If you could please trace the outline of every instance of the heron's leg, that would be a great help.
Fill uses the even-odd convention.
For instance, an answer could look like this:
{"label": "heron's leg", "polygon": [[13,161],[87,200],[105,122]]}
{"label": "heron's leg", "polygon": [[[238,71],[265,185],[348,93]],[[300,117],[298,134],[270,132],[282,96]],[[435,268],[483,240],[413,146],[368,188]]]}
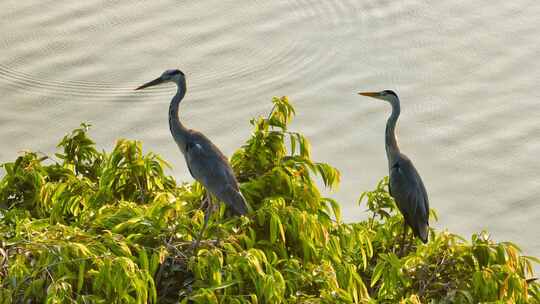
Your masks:
{"label": "heron's leg", "polygon": [[214,210],[213,206],[212,205],[212,201],[211,197],[209,193],[207,193],[205,199],[201,205],[202,206],[206,203],[208,204],[205,211],[203,212],[205,213],[203,226],[200,231],[195,243],[193,247],[194,251],[198,248],[200,241],[202,238],[203,234],[207,227],[209,219],[212,214]]}
{"label": "heron's leg", "polygon": [[409,239],[407,243],[407,250],[410,250],[413,246],[414,248],[415,234],[413,233],[411,233],[409,237]]}
{"label": "heron's leg", "polygon": [[209,200],[209,196],[208,193],[206,193],[204,198],[201,202],[199,209],[206,210],[208,207]]}
{"label": "heron's leg", "polygon": [[400,246],[399,256],[402,257],[405,251],[404,249],[405,244],[405,240],[407,232],[407,223],[405,219],[404,220],[403,231],[402,238]]}

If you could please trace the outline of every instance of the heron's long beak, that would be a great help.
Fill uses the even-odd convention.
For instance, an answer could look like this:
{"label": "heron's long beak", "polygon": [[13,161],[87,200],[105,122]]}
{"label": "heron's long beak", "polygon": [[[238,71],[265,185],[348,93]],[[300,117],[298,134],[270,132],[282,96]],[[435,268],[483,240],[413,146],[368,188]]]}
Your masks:
{"label": "heron's long beak", "polygon": [[360,92],[357,94],[370,97],[375,97],[375,98],[379,96],[379,93],[377,92]]}
{"label": "heron's long beak", "polygon": [[157,85],[162,83],[165,81],[160,77],[159,77],[136,88],[135,90],[140,90],[149,87]]}

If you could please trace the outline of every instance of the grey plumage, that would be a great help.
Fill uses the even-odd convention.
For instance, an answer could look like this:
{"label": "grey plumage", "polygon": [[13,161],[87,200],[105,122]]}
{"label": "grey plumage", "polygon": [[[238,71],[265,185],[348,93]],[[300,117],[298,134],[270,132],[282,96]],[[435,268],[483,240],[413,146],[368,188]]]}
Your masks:
{"label": "grey plumage", "polygon": [[191,175],[204,186],[207,191],[211,193],[231,208],[235,214],[242,215],[246,214],[248,210],[247,204],[239,189],[239,186],[233,171],[227,159],[217,147],[204,135],[197,131],[186,128],[181,122],[178,115],[179,105],[186,93],[186,82],[184,73],[179,70],[167,70],[161,76],[154,80],[140,86],[136,90],[168,82],[174,82],[177,86],[177,92],[170,103],[169,110],[169,127],[172,135],[179,148],[183,154],[187,165]]}
{"label": "grey plumage", "polygon": [[190,140],[184,155],[191,175],[203,185],[219,199],[232,208],[236,214],[242,215],[248,212],[247,206],[243,197],[240,192],[237,180],[231,167],[227,159],[213,143],[205,136],[199,132],[191,130]]}
{"label": "grey plumage", "polygon": [[389,185],[390,193],[395,200],[408,225],[412,228],[414,234],[418,237],[425,243],[428,241],[428,232],[429,224],[428,220],[429,210],[429,206],[428,197],[423,183],[417,171],[410,160],[405,155],[401,155],[399,159],[391,166],[389,177],[390,181]]}
{"label": "grey plumage", "polygon": [[402,154],[398,146],[395,131],[396,124],[400,113],[400,102],[398,96],[392,91],[387,90],[379,92],[367,92],[358,94],[388,101],[392,106],[392,113],[388,119],[385,134],[385,144],[389,170],[389,190],[405,220],[406,225],[412,228],[414,235],[418,237],[425,243],[428,241],[429,227],[429,202],[427,192],[420,176],[410,159],[406,155]]}

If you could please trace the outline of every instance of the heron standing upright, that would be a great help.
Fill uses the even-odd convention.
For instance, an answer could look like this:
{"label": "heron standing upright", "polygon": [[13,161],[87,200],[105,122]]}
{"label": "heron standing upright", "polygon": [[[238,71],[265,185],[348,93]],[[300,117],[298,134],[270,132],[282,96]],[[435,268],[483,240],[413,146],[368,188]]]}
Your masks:
{"label": "heron standing upright", "polygon": [[193,177],[204,186],[207,191],[206,201],[208,205],[205,214],[204,224],[201,230],[195,246],[196,247],[207,225],[210,216],[213,210],[213,206],[211,196],[207,193],[209,192],[222,201],[228,206],[232,208],[233,212],[238,215],[245,215],[248,211],[247,204],[239,189],[239,185],[232,169],[227,159],[223,154],[206,136],[199,132],[185,127],[181,122],[178,115],[180,102],[182,101],[186,93],[186,81],[184,73],[177,69],[165,71],[161,76],[136,88],[138,90],[165,83],[172,82],[177,85],[177,91],[175,95],[172,99],[169,108],[169,127],[172,135],[180,150],[183,154],[190,173]]}
{"label": "heron standing upright", "polygon": [[395,131],[397,121],[400,114],[400,101],[396,93],[390,90],[386,90],[378,92],[361,92],[360,95],[371,97],[387,101],[392,105],[392,112],[386,124],[385,139],[385,144],[389,170],[389,190],[404,218],[404,224],[403,241],[407,230],[407,225],[411,227],[414,235],[420,238],[423,243],[427,243],[429,231],[429,205],[428,196],[425,187],[421,178],[410,159],[405,155],[400,152],[397,142]]}

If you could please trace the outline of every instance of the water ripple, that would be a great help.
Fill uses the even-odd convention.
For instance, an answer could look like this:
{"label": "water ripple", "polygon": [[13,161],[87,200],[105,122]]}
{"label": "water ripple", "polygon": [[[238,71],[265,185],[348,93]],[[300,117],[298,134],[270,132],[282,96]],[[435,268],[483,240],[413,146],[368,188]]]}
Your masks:
{"label": "water ripple", "polygon": [[[150,57],[147,52],[155,52],[155,56],[169,58],[177,56],[176,51],[184,50],[188,67],[193,66],[194,86],[204,87],[201,83],[216,83],[225,78],[230,82],[255,75],[267,74],[265,78],[248,87],[312,77],[320,72],[332,68],[332,58],[338,55],[345,40],[334,39],[334,43],[324,44],[324,40],[335,33],[347,34],[354,30],[354,19],[357,15],[351,2],[297,0],[282,2],[277,5],[262,1],[239,5],[236,1],[222,1],[210,6],[211,1],[200,1],[184,3],[161,1],[114,1],[106,0],[77,5],[58,5],[53,1],[48,1],[44,4],[52,13],[16,21],[11,27],[21,29],[11,36],[4,36],[0,43],[7,56],[3,56],[0,66],[0,79],[15,89],[24,89],[59,95],[85,97],[95,101],[128,94],[138,82],[125,80],[125,70],[117,68],[107,69],[99,66],[99,57],[104,55],[109,63],[115,62],[106,54],[116,53],[118,49],[127,49],[136,54],[141,52],[141,63],[129,63],[123,66],[139,72],[147,68],[144,64],[145,59]],[[31,6],[20,6],[7,15],[12,16],[21,15],[34,16],[38,9]],[[74,80],[65,80],[65,75],[80,74],[83,69],[95,70]],[[200,61],[219,56],[220,62],[208,68]],[[167,87],[151,91],[157,96],[169,94]],[[88,77],[97,74],[108,81],[98,81]],[[160,13],[164,9],[178,11],[174,14],[164,15]],[[242,37],[246,37],[256,43],[243,45]],[[56,78],[50,77],[50,70],[58,70]],[[43,59],[36,66],[36,58]],[[239,57],[246,59],[239,63]],[[273,36],[272,42],[266,41]]]}

